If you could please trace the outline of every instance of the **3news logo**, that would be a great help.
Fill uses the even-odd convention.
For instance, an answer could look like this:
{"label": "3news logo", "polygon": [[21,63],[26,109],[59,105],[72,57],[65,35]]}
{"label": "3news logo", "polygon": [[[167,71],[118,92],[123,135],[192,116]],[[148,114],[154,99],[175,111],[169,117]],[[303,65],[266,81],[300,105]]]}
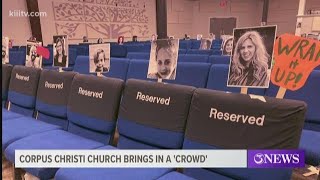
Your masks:
{"label": "3news logo", "polygon": [[248,167],[251,168],[287,168],[304,167],[305,165],[305,160],[304,151],[302,150],[248,150]]}

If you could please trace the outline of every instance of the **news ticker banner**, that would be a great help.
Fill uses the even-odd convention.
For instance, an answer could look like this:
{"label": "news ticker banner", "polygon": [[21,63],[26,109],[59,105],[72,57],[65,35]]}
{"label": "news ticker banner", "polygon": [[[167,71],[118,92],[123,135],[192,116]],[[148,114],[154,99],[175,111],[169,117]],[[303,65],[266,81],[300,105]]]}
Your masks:
{"label": "news ticker banner", "polygon": [[303,150],[113,150],[108,150],[15,150],[15,167],[18,168],[102,168],[169,168],[252,168],[284,168],[305,167],[305,158]]}

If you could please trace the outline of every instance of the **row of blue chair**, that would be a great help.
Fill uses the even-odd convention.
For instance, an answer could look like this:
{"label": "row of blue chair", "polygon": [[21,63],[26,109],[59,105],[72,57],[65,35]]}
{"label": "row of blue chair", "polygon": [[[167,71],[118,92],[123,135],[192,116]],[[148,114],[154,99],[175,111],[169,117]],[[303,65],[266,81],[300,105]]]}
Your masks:
{"label": "row of blue chair", "polygon": [[[320,146],[314,146],[314,140],[320,140],[320,113],[317,109],[320,105],[320,96],[318,92],[320,92],[320,70],[314,70],[310,75],[304,87],[296,91],[288,91],[284,98],[289,99],[295,99],[304,101],[308,104],[308,108],[305,126],[302,138],[301,148],[306,150],[307,156],[308,157],[307,162],[310,164],[316,165],[320,164]],[[164,82],[192,86],[199,88],[204,88],[217,90],[236,93],[239,93],[241,89],[233,87],[227,87],[227,82],[229,69],[229,65],[225,64],[192,63],[180,62],[177,66],[176,80],[164,80]],[[155,81],[151,79],[147,79],[148,66],[149,62],[148,61],[120,59],[121,58],[112,58],[110,72],[108,73],[104,73],[105,76],[119,78],[126,80],[132,78],[144,80]],[[252,94],[275,97],[278,90],[278,87],[274,85],[270,81],[270,87],[267,89],[249,88],[248,94]],[[82,56],[77,59],[74,71],[84,74],[89,74],[89,56]]]}
{"label": "row of blue chair", "polygon": [[[3,126],[2,149],[7,160],[14,163],[15,157],[15,150],[28,149],[97,149],[104,150],[127,149],[284,149],[294,149],[298,148],[306,107],[304,102],[266,97],[266,103],[246,95],[210,90],[180,85],[160,83],[141,80],[130,79],[125,83],[121,79],[104,78],[88,75],[77,74],[73,72],[64,72],[60,73],[52,70],[43,70],[18,66],[2,65],[3,71],[7,73],[4,79],[10,79],[7,92],[11,106],[9,110],[3,110]],[[96,179],[157,179],[176,180],[206,179],[291,179],[292,169],[251,169],[219,168],[185,168],[180,174],[173,168],[101,168],[97,169],[87,168],[24,168],[27,172],[41,179]],[[216,120],[209,117],[210,111],[213,107],[225,112],[247,114],[253,116],[257,116],[264,112],[266,126],[260,127],[255,127],[241,123],[231,126],[233,122]],[[170,98],[167,104],[159,104],[137,99],[137,93],[163,98]],[[24,104],[23,108],[35,111],[34,116],[26,115],[11,116],[18,114],[11,108],[17,102]],[[119,137],[116,148],[110,144],[113,138],[116,126],[119,132]],[[81,90],[96,92],[96,96],[85,95]],[[270,132],[271,128],[273,133],[271,139]],[[285,125],[290,121],[290,126]],[[19,97],[24,99],[19,101]],[[275,105],[279,109],[274,109]],[[225,134],[230,132],[230,136]],[[28,105],[34,108],[26,107]]]}

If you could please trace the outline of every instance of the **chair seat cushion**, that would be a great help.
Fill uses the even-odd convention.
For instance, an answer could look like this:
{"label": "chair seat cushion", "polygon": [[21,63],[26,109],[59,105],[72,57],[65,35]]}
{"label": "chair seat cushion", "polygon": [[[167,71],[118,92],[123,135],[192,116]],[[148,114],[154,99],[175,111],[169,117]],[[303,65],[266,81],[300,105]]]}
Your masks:
{"label": "chair seat cushion", "polygon": [[[102,180],[115,180],[113,179],[122,180],[128,180],[126,179],[135,180],[145,180],[156,179],[173,170],[174,169],[166,168],[62,168],[57,171],[57,172],[55,176],[55,180],[66,180],[64,179],[73,180],[85,180],[89,179]],[[118,149],[112,146],[104,146],[97,149],[101,150],[116,150]]]}
{"label": "chair seat cushion", "polygon": [[[52,150],[57,149],[95,149],[104,146],[103,144],[86,138],[81,137],[63,130],[54,130],[39,134],[33,135],[19,140],[11,144],[6,148],[5,153],[6,158],[11,162],[14,162],[15,158],[15,150],[30,149],[48,149]],[[58,169],[54,168],[26,168],[25,170],[31,174],[41,179],[49,179],[54,177],[55,173]]]}
{"label": "chair seat cushion", "polygon": [[30,117],[19,117],[21,118],[12,119],[7,121],[3,121],[2,124],[2,150],[4,150],[7,146],[15,141],[28,136],[48,131],[58,129],[60,129],[60,127],[55,125],[53,125],[46,123],[40,121]]}
{"label": "chair seat cushion", "polygon": [[320,165],[320,132],[308,130],[303,130],[302,133],[299,148],[305,150],[306,162],[308,164],[316,166]]}
{"label": "chair seat cushion", "polygon": [[173,172],[171,172],[159,178],[158,180],[195,180],[194,178],[187,176],[183,174],[179,173],[175,171]]}
{"label": "chair seat cushion", "polygon": [[17,118],[21,117],[25,117],[23,115],[10,111],[6,110],[8,109],[2,108],[2,121],[4,121]]}

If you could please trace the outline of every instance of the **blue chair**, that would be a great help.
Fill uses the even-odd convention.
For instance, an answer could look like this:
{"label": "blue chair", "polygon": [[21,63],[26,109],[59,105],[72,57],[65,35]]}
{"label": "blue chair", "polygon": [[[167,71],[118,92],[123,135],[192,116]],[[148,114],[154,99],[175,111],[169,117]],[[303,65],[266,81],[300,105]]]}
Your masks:
{"label": "blue chair", "polygon": [[125,45],[126,49],[127,49],[127,53],[132,52],[143,52],[145,47],[143,44],[131,44],[129,45]]}
{"label": "blue chair", "polygon": [[189,49],[189,51],[188,49],[186,54],[201,54],[208,55],[208,56],[212,55],[213,51],[211,50],[205,50],[193,49]]}
{"label": "blue chair", "polygon": [[[320,71],[314,70],[309,76],[305,84],[300,90],[294,91],[287,90],[284,99],[292,99],[299,100],[303,101],[307,103],[308,107],[306,115],[306,120],[304,125],[304,129],[302,133],[300,148],[305,150],[306,154],[306,163],[316,166],[320,164],[320,140],[319,142],[320,136],[320,113],[319,109],[320,105]],[[267,89],[266,94],[268,96],[275,97],[277,93],[278,88],[270,82],[270,87]]]}
{"label": "blue chair", "polygon": [[26,55],[24,52],[19,50],[20,51],[10,51],[9,54],[9,63],[13,65],[25,65]]}
{"label": "blue chair", "polygon": [[60,126],[64,129],[67,129],[68,122],[67,121],[67,105],[69,93],[72,81],[76,73],[74,72],[60,72],[49,70],[43,70],[40,77],[39,82],[37,93],[36,105],[37,115],[37,119],[47,123],[56,125]]}
{"label": "blue chair", "polygon": [[121,79],[125,81],[126,79],[128,69],[129,65],[129,59],[111,58],[110,67],[110,69],[108,73],[103,73],[104,76],[109,77],[117,78]]}
{"label": "blue chair", "polygon": [[190,49],[192,44],[191,40],[180,40],[179,43],[179,49]]}
{"label": "blue chair", "polygon": [[210,58],[209,59],[208,62],[212,64],[228,64],[229,66],[230,62],[230,56],[213,55],[212,55],[208,57]]}
{"label": "blue chair", "polygon": [[76,72],[83,74],[90,74],[89,67],[89,56],[77,56],[76,61],[74,66],[73,71]]}
{"label": "blue chair", "polygon": [[127,80],[132,78],[136,79],[147,80],[155,81],[156,80],[148,79],[147,77],[148,71],[149,61],[134,60],[134,59],[130,61],[129,64],[127,75],[126,80],[127,78]]}
{"label": "blue chair", "polygon": [[123,45],[113,44],[109,45],[111,46],[110,49],[110,56],[112,57],[116,57],[125,58],[127,55],[127,50],[125,46]]}
{"label": "blue chair", "polygon": [[178,54],[181,55],[185,55],[187,51],[187,49],[179,49],[179,50]]}
{"label": "blue chair", "polygon": [[[6,158],[11,162],[14,162],[15,154],[15,150],[22,149],[96,149],[101,147],[110,143],[115,129],[118,109],[120,103],[121,95],[124,84],[122,80],[110,78],[103,78],[79,74],[74,77],[70,91],[70,95],[67,108],[69,124],[67,131],[61,130],[54,130],[41,133],[26,137],[12,143],[6,148],[5,153]],[[29,173],[41,179],[49,179],[53,178],[58,168],[26,168],[25,170]],[[98,94],[91,96],[86,93],[90,91]]]}
{"label": "blue chair", "polygon": [[127,58],[132,59],[136,59],[149,60],[150,58],[150,53],[140,52],[128,52],[127,54]]}
{"label": "blue chair", "polygon": [[187,54],[183,55],[179,55],[178,58],[178,62],[188,62],[203,63],[207,63],[208,61],[209,56],[204,54]]}
{"label": "blue chair", "polygon": [[[254,99],[247,95],[223,92],[199,88],[195,91],[190,108],[186,129],[183,148],[188,150],[193,149],[288,149],[297,149],[298,147],[306,109],[306,103],[299,101],[287,100],[265,97],[266,102]],[[261,179],[291,179],[292,168],[277,168],[266,169],[260,168],[256,169],[220,168],[208,168],[204,169],[198,168],[185,168],[183,173],[196,179],[206,180],[217,179],[246,179],[250,180]],[[242,120],[238,121],[233,118],[240,114],[244,116],[256,117],[254,123]],[[263,121],[257,121],[260,117]],[[222,119],[220,115],[220,111],[222,114]]]}
{"label": "blue chair", "polygon": [[201,41],[199,40],[194,40],[196,39],[192,40],[191,41],[191,49],[199,49],[200,47]]}
{"label": "blue chair", "polygon": [[222,55],[222,51],[218,49],[214,49],[212,53],[212,55]]}
{"label": "blue chair", "polygon": [[40,77],[41,69],[39,68],[35,68],[27,67],[19,65],[17,65],[13,67],[8,92],[8,101],[10,102],[10,106],[9,110],[16,113],[24,115],[29,117],[33,117],[36,103],[36,99],[39,79]]}
{"label": "blue chair", "polygon": [[54,53],[53,55],[53,50],[52,45],[51,47],[47,47],[47,49],[48,49],[50,53],[50,57],[48,59],[44,58],[42,60],[42,65],[44,68],[49,67],[51,67],[53,64],[53,59]]}
{"label": "blue chair", "polygon": [[[193,94],[194,88],[186,86],[166,84],[139,80],[130,79],[127,81],[120,107],[118,122],[119,138],[117,149],[177,149],[181,148],[186,121],[190,103]],[[98,179],[132,179],[130,180],[156,179],[173,170],[172,168],[116,168],[94,169],[86,168],[82,169],[70,168],[60,168],[56,174],[55,179],[57,180],[68,179]],[[163,98],[165,102],[161,104],[135,98],[140,94],[141,96],[148,95]],[[102,149],[115,149],[111,146],[107,146]],[[171,104],[170,99],[174,99],[174,103]],[[166,107],[170,104],[170,108]]]}
{"label": "blue chair", "polygon": [[[228,76],[229,70],[229,65],[223,64],[213,64],[210,69],[208,79],[206,88],[208,89],[212,89],[217,90],[231,92],[235,93],[239,93],[241,90],[240,88],[236,87],[227,87]],[[248,92],[249,94],[264,95],[265,93],[265,89],[263,88],[248,88]]]}

